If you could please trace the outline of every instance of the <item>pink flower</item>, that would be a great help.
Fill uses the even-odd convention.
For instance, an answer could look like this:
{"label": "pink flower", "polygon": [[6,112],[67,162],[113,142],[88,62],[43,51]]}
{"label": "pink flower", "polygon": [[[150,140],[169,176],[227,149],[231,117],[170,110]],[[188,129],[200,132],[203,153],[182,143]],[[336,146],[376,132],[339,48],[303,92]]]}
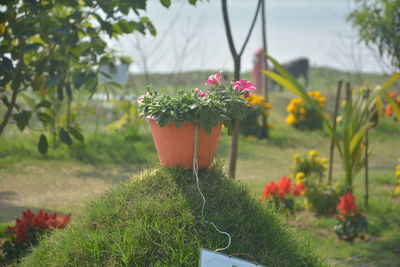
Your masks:
{"label": "pink flower", "polygon": [[143,101],[144,97],[149,95],[148,91],[146,94],[141,96],[137,98],[137,100],[139,103]]}
{"label": "pink flower", "polygon": [[201,91],[200,89],[196,88],[195,87],[194,92],[197,92],[200,97],[202,98],[207,96],[207,93]]}
{"label": "pink flower", "polygon": [[217,74],[209,76],[208,80],[204,83],[206,84],[211,85],[222,85],[221,78],[221,71],[217,73]]}
{"label": "pink flower", "polygon": [[240,90],[244,92],[244,96],[247,98],[249,95],[249,90],[253,90],[257,89],[255,87],[250,81],[246,80],[238,80],[240,81],[233,82],[233,89],[238,90]]}

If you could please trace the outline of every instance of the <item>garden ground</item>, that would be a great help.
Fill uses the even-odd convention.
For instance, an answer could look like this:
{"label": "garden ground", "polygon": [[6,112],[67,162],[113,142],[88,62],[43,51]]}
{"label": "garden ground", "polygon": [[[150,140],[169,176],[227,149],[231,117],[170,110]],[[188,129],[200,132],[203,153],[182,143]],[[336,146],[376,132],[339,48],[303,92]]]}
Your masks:
{"label": "garden ground", "polygon": [[[88,134],[84,145],[75,144],[69,149],[63,146],[55,151],[49,151],[47,158],[43,159],[36,150],[36,139],[27,133],[21,134],[10,125],[5,136],[0,138],[0,230],[13,221],[25,208],[40,209],[63,213],[72,213],[76,217],[88,201],[106,190],[110,186],[117,184],[134,173],[155,165],[157,159],[147,127],[143,127],[139,140],[127,142],[120,137],[103,131],[96,136]],[[288,219],[288,223],[296,227],[309,238],[313,247],[331,263],[341,266],[400,266],[400,231],[400,200],[392,197],[395,179],[394,172],[399,155],[400,139],[400,128],[393,120],[385,118],[377,128],[371,131],[370,145],[373,151],[370,163],[370,207],[367,213],[370,224],[370,232],[366,241],[350,244],[337,240],[333,231],[334,219],[325,217],[316,217],[309,212],[304,211]],[[271,138],[267,140],[253,140],[242,137],[240,141],[237,177],[247,185],[255,197],[259,197],[263,186],[268,182],[290,174],[288,167],[292,164],[292,156],[296,153],[304,154],[313,149],[318,151],[321,156],[327,157],[330,139],[322,132],[300,132],[284,124],[285,108],[293,94],[273,92],[270,99],[273,106],[271,121],[275,128],[271,130]],[[335,83],[339,79],[351,79],[354,83],[360,81],[360,77],[324,69],[314,69],[311,78],[311,89],[320,89],[328,98],[329,104],[333,104]],[[218,152],[219,157],[225,161],[229,148],[229,137],[224,133],[222,137]],[[356,192],[359,207],[363,208],[363,174],[356,178]],[[334,167],[334,179],[339,182],[343,174],[338,156],[336,155]],[[207,74],[193,75],[180,83],[182,87],[193,83],[192,76],[205,78]],[[369,76],[366,78],[375,83],[381,83],[385,77]],[[136,84],[139,88],[140,82],[139,78]]]}

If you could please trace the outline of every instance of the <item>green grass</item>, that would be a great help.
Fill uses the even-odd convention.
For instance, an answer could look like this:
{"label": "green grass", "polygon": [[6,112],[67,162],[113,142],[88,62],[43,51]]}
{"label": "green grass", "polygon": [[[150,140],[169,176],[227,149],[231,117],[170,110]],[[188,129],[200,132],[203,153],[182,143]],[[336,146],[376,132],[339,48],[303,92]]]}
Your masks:
{"label": "green grass", "polygon": [[[20,266],[197,266],[199,257],[199,249],[203,247],[213,249],[225,246],[227,241],[225,236],[219,234],[201,219],[201,199],[196,187],[191,172],[178,169],[153,169],[132,178],[128,181],[104,195],[92,203],[80,217],[74,219],[73,223],[63,231],[59,231],[42,241],[24,261]],[[324,266],[323,262],[310,248],[307,241],[302,238],[271,210],[263,208],[255,199],[250,196],[243,185],[225,177],[217,167],[200,173],[201,187],[207,198],[206,217],[232,236],[232,246],[224,253],[248,253],[260,263],[270,266]]]}
{"label": "green grass", "polygon": [[38,161],[43,160],[68,161],[78,161],[84,163],[95,165],[116,164],[123,166],[133,165],[138,166],[142,165],[145,166],[157,160],[155,148],[152,143],[151,137],[147,132],[138,136],[136,140],[125,140],[122,136],[104,131],[97,134],[85,134],[85,143],[80,143],[75,140],[71,147],[61,144],[56,150],[50,146],[48,153],[44,156],[40,155],[37,149],[37,145],[39,134],[33,132],[29,132],[22,134],[11,128],[10,131],[14,130],[13,134],[9,134],[5,136],[0,136],[0,167],[5,167],[23,161]]}

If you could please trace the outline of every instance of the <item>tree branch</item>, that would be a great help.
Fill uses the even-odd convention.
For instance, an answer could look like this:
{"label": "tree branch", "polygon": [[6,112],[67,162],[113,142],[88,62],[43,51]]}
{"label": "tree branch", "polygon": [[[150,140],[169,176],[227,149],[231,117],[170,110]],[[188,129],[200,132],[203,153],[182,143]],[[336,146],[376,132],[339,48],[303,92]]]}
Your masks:
{"label": "tree branch", "polygon": [[244,51],[245,47],[246,47],[249,40],[255,24],[260,8],[261,4],[262,1],[263,3],[263,0],[258,0],[258,3],[256,11],[254,15],[254,17],[251,25],[247,36],[242,46],[241,50],[239,54],[239,57],[241,57]]}
{"label": "tree branch", "polygon": [[230,50],[233,58],[235,58],[239,56],[236,51],[233,40],[231,31],[228,13],[227,8],[227,0],[221,0],[222,6],[223,19],[224,21],[227,37]]}

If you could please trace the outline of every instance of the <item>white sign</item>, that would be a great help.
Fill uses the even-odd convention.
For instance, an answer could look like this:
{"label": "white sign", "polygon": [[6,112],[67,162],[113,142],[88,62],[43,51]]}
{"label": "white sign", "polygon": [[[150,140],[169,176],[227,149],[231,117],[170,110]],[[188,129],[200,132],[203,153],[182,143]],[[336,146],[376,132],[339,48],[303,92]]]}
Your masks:
{"label": "white sign", "polygon": [[254,267],[258,266],[259,267],[263,267],[263,266],[252,263],[248,261],[233,257],[232,257],[219,253],[205,249],[201,249],[200,259],[199,266],[202,267]]}

